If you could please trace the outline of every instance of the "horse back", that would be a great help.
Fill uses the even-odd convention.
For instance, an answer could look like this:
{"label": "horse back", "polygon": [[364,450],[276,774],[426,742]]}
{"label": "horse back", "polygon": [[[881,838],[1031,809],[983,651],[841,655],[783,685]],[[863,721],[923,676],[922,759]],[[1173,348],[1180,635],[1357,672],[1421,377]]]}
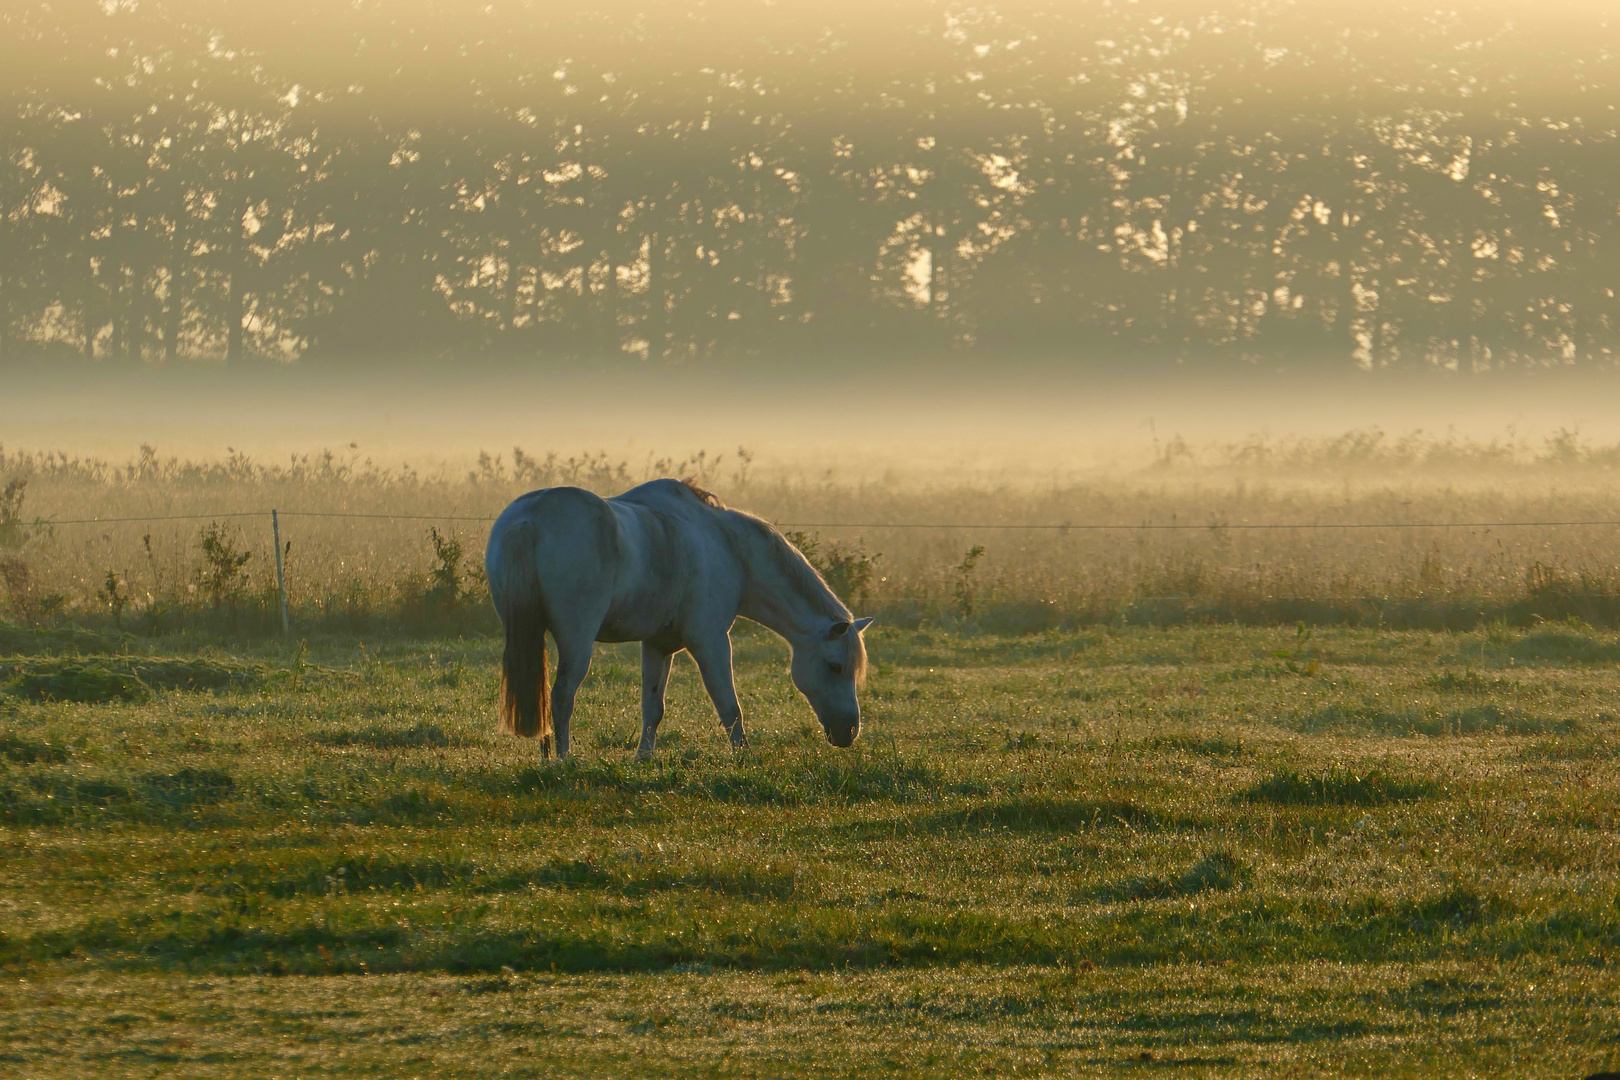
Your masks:
{"label": "horse back", "polygon": [[654,481],[607,500],[577,488],[549,488],[520,497],[498,518],[492,531],[486,565],[498,608],[512,567],[524,561],[535,570],[549,628],[555,633],[561,623],[576,623],[604,640],[638,640],[667,635],[680,636],[694,620],[723,619],[728,626],[742,591],[741,568],[713,507],[685,485],[675,481]]}
{"label": "horse back", "polygon": [[711,607],[724,608],[740,599],[742,576],[736,553],[718,519],[717,509],[685,484],[670,479],[648,482],[607,501],[618,518],[622,548],[625,609],[655,610],[672,623],[684,623]]}
{"label": "horse back", "polygon": [[568,602],[611,589],[616,576],[620,547],[615,518],[606,501],[584,489],[561,487],[538,490],[519,497],[505,509],[492,527],[486,557],[486,568],[497,602],[511,567],[526,559],[536,568],[550,607],[552,602]]}

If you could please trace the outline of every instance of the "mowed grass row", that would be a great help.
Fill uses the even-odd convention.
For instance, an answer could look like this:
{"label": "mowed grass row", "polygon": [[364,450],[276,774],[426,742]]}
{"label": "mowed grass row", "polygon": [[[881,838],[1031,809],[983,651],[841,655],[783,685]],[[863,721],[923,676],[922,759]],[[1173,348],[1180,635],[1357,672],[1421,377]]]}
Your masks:
{"label": "mowed grass row", "polygon": [[[541,762],[537,746],[493,733],[496,642],[331,641],[221,653],[172,638],[147,653],[81,654],[95,639],[40,639],[0,660],[0,963],[18,983],[0,993],[0,1024],[18,1058],[40,1068],[61,1025],[98,1025],[102,1066],[137,1068],[149,1053],[196,1064],[233,1009],[255,1030],[310,1031],[312,1061],[399,1010],[443,1027],[426,1058],[449,1068],[475,1046],[521,1048],[523,1069],[634,1070],[636,1037],[682,1043],[687,1068],[708,1069],[724,1044],[782,1073],[893,1060],[894,1069],[1124,1067],[1127,1043],[1219,1073],[1331,1057],[1338,1070],[1417,1066],[1442,1043],[1477,1063],[1518,1061],[1509,1034],[1567,1045],[1541,1063],[1601,1061],[1613,1037],[1611,957],[1620,943],[1620,846],[1616,842],[1620,708],[1616,637],[1563,623],[1465,634],[1190,627],[993,638],[873,629],[863,737],[854,752],[831,749],[789,684],[781,644],[746,626],[738,631],[739,685],[755,749],[729,751],[690,664],[678,666],[657,762],[637,764],[639,668],[633,649],[602,647],[580,702],[574,762]],[[898,1023],[974,1032],[968,1059],[941,1040],[877,1037]],[[821,1020],[840,1029],[824,1062],[792,1042]],[[192,1034],[154,1033],[142,1053],[112,1036],[171,1023]],[[169,1005],[136,1006],[142,985]]]}
{"label": "mowed grass row", "polygon": [[239,1077],[292,1076],[443,1077],[849,1076],[1182,1077],[1450,1077],[1581,1078],[1613,1058],[1613,1016],[1620,994],[1613,971],[1526,961],[1506,963],[1227,965],[1184,964],[1092,969],[1020,965],[871,970],[835,973],[706,971],[617,975],[522,974],[199,978],[86,974],[12,984],[0,996],[0,1055],[23,1077]]}

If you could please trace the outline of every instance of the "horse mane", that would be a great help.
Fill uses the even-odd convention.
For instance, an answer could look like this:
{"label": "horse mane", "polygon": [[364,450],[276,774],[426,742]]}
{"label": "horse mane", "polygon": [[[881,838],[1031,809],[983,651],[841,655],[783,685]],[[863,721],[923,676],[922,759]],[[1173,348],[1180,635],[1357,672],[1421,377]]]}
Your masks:
{"label": "horse mane", "polygon": [[[784,576],[793,590],[834,621],[853,622],[853,615],[807,558],[772,524],[747,512],[725,507],[712,495],[699,489],[694,490],[714,501],[709,504],[725,511],[722,516],[751,528],[763,540],[775,566]],[[855,640],[852,661],[857,686],[864,685],[867,666],[867,656],[863,641],[857,633]]]}
{"label": "horse mane", "polygon": [[686,477],[679,482],[688,489],[708,506],[718,509],[727,509],[720,499],[711,492],[697,484],[695,477]]}

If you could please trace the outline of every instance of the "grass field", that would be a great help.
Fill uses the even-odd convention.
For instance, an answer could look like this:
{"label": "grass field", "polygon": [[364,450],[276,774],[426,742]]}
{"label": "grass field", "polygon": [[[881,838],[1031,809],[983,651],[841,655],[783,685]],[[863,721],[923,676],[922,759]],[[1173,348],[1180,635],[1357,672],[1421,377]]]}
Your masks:
{"label": "grass field", "polygon": [[1615,834],[1620,746],[1620,638],[1574,622],[1457,633],[1317,628],[1118,628],[1006,638],[873,628],[865,731],[854,752],[830,749],[786,680],[784,648],[765,632],[739,627],[739,686],[756,745],[740,757],[728,751],[689,663],[678,666],[658,762],[636,764],[638,668],[633,651],[601,646],[576,722],[576,761],[543,764],[535,746],[493,734],[496,640],[321,639],[296,647],[13,630],[4,635],[0,703],[0,1061],[22,1076],[950,1075],[1350,1075],[1575,1077],[1620,1060],[1620,848]]}

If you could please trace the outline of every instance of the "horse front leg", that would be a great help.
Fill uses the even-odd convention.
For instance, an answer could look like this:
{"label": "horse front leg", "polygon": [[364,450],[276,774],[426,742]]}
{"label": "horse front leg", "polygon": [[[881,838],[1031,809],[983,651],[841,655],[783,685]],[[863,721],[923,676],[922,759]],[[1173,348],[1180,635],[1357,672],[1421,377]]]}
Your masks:
{"label": "horse front leg", "polygon": [[643,726],[637,758],[642,761],[650,761],[654,754],[657,730],[665,711],[665,696],[672,663],[673,654],[644,641],[642,647],[642,710]]}
{"label": "horse front leg", "polygon": [[729,634],[723,632],[716,638],[689,643],[687,647],[698,666],[706,689],[716,709],[719,718],[735,749],[745,748],[748,744],[740,706],[735,689],[731,646]]}

